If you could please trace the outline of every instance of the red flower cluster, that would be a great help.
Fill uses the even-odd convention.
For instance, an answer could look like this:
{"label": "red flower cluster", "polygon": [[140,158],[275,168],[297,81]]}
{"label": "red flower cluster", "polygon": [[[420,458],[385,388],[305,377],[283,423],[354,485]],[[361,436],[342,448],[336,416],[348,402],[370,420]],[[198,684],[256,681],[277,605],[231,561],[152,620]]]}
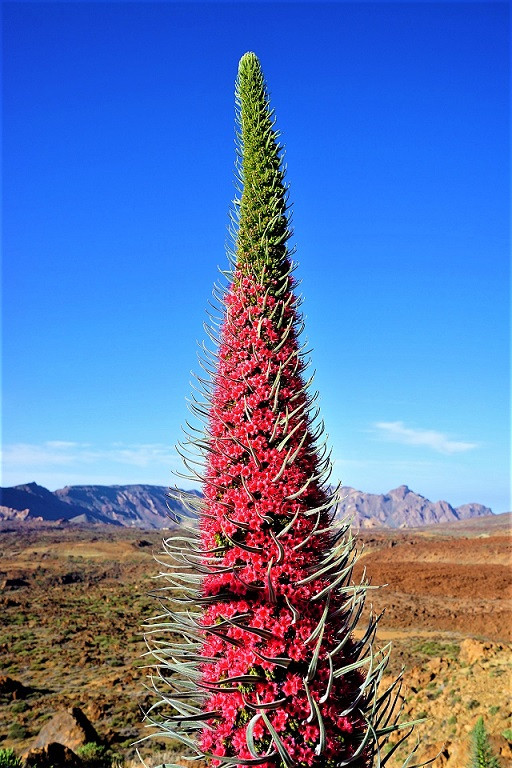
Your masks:
{"label": "red flower cluster", "polygon": [[[202,584],[202,597],[214,597],[200,619],[205,640],[202,645],[201,684],[207,692],[205,711],[216,713],[201,732],[200,745],[216,767],[215,755],[250,760],[261,757],[263,768],[275,768],[288,760],[304,766],[334,766],[356,753],[366,726],[358,708],[352,707],[363,679],[358,669],[333,677],[331,653],[341,644],[336,656],[337,667],[353,662],[354,642],[341,633],[346,598],[330,586],[329,577],[314,576],[329,548],[328,494],[320,484],[319,458],[315,446],[309,401],[303,378],[304,367],[297,338],[298,321],[292,276],[266,286],[237,270],[227,297],[209,425],[209,452],[204,489],[206,504],[201,520],[201,542],[208,573]],[[362,768],[369,763],[364,749],[353,765]],[[274,731],[285,753],[277,752]]]}

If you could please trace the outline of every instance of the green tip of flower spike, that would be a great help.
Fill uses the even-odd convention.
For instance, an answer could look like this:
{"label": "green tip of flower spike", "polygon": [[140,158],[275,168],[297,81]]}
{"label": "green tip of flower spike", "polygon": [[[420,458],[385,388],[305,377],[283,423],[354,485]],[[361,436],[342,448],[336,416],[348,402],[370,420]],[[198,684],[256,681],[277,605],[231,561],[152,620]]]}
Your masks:
{"label": "green tip of flower spike", "polygon": [[238,230],[236,238],[236,261],[240,273],[252,275],[265,282],[270,291],[279,291],[290,270],[286,243],[291,234],[288,225],[286,190],[284,182],[285,171],[281,161],[281,148],[278,141],[279,134],[275,127],[275,120],[259,59],[254,52],[248,51],[240,59],[235,90],[238,110],[237,119],[239,126],[239,155],[241,159],[240,174],[243,189],[240,201]]}
{"label": "green tip of flower spike", "polygon": [[256,67],[261,68],[259,60],[255,53],[251,51],[247,51],[241,58],[239,64],[239,71],[243,70],[243,69]]}
{"label": "green tip of flower spike", "polygon": [[244,54],[239,61],[238,70],[238,81],[241,88],[244,89],[242,83],[246,84],[251,83],[253,84],[258,83],[259,87],[265,90],[263,73],[260,61],[254,52],[250,51]]}

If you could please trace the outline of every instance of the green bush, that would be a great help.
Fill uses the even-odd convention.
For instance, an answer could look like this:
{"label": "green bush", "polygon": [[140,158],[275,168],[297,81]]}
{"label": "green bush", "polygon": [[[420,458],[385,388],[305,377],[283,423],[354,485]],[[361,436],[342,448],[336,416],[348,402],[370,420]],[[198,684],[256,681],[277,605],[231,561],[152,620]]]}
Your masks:
{"label": "green bush", "polygon": [[505,669],[501,668],[494,668],[489,671],[489,676],[494,677],[499,677],[505,674]]}
{"label": "green bush", "polygon": [[0,749],[0,768],[22,768],[22,763],[21,759],[16,756],[14,751],[11,747],[7,749]]}
{"label": "green bush", "polygon": [[84,745],[76,749],[76,753],[81,759],[87,768],[107,768],[111,762],[106,753],[106,748],[99,744],[93,742],[89,742]]}
{"label": "green bush", "polygon": [[432,657],[442,657],[451,659],[455,659],[458,657],[460,650],[459,644],[443,643],[433,640],[428,640],[426,641],[421,641],[414,646],[413,651]]}
{"label": "green bush", "polygon": [[471,733],[471,749],[470,762],[467,768],[500,768],[500,764],[496,756],[493,754],[482,716],[477,721],[474,728]]}
{"label": "green bush", "polygon": [[21,740],[26,738],[28,734],[27,729],[22,725],[18,723],[13,723],[10,727],[8,731],[8,737],[12,739],[17,739]]}

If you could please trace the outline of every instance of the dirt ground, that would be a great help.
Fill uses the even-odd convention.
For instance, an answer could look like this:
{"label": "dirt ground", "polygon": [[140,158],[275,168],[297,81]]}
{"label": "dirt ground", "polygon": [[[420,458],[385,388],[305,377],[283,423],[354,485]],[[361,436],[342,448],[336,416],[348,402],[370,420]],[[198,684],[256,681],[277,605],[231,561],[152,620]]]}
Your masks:
{"label": "dirt ground", "polygon": [[[158,551],[162,533],[110,527],[92,528],[53,525],[29,527],[5,523],[0,531],[0,674],[21,682],[28,689],[22,699],[0,690],[0,747],[13,747],[19,755],[28,748],[44,723],[61,707],[81,706],[103,739],[129,764],[134,755],[132,742],[143,733],[140,710],[151,701],[144,689],[142,621],[155,613],[155,601],[147,596],[158,570],[151,553]],[[512,768],[510,719],[511,711],[511,548],[510,515],[427,529],[361,532],[359,540],[364,546],[357,573],[365,566],[372,585],[389,585],[370,592],[375,611],[385,610],[378,635],[379,643],[393,642],[389,673],[394,675],[404,666],[405,693],[404,716],[409,719],[428,718],[415,729],[420,740],[417,755],[422,758],[440,753],[434,768],[465,768],[468,733],[481,715],[504,768]],[[148,766],[169,758],[169,745],[155,745],[146,751]]]}
{"label": "dirt ground", "polygon": [[455,536],[448,531],[444,538],[439,538],[437,526],[435,538],[424,530],[415,534],[405,533],[389,537],[384,534],[378,537],[361,534],[366,546],[359,563],[365,566],[372,585],[388,585],[375,593],[374,601],[376,608],[386,608],[382,626],[412,630],[416,627],[433,630],[454,631],[470,636],[479,636],[499,642],[510,642],[512,638],[512,593],[510,536],[500,532],[491,535]]}

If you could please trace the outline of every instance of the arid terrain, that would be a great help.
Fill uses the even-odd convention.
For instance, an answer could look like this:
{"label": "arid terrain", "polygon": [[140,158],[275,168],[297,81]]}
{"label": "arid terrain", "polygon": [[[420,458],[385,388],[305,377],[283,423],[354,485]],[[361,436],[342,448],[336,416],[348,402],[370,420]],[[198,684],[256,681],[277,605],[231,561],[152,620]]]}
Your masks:
{"label": "arid terrain", "polygon": [[[90,528],[67,524],[5,524],[0,532],[0,747],[11,747],[20,755],[28,750],[44,724],[59,710],[77,706],[83,710],[103,740],[119,758],[117,765],[131,765],[135,754],[132,743],[144,733],[140,712],[152,699],[143,688],[145,678],[141,622],[159,611],[155,600],[147,596],[158,568],[151,555],[158,552],[162,533],[107,526]],[[378,636],[380,644],[394,643],[388,673],[396,673],[405,665],[405,719],[428,718],[415,729],[419,738],[418,758],[440,753],[434,767],[466,768],[467,735],[481,715],[503,768],[512,768],[510,635],[512,627],[510,552],[510,514],[406,531],[376,529],[360,533],[364,549],[360,561],[373,585],[389,585],[371,592],[375,611],[385,610]],[[180,755],[174,744],[140,748],[149,766],[158,765],[164,758],[176,762]],[[13,691],[7,679],[18,681],[24,687]]]}

